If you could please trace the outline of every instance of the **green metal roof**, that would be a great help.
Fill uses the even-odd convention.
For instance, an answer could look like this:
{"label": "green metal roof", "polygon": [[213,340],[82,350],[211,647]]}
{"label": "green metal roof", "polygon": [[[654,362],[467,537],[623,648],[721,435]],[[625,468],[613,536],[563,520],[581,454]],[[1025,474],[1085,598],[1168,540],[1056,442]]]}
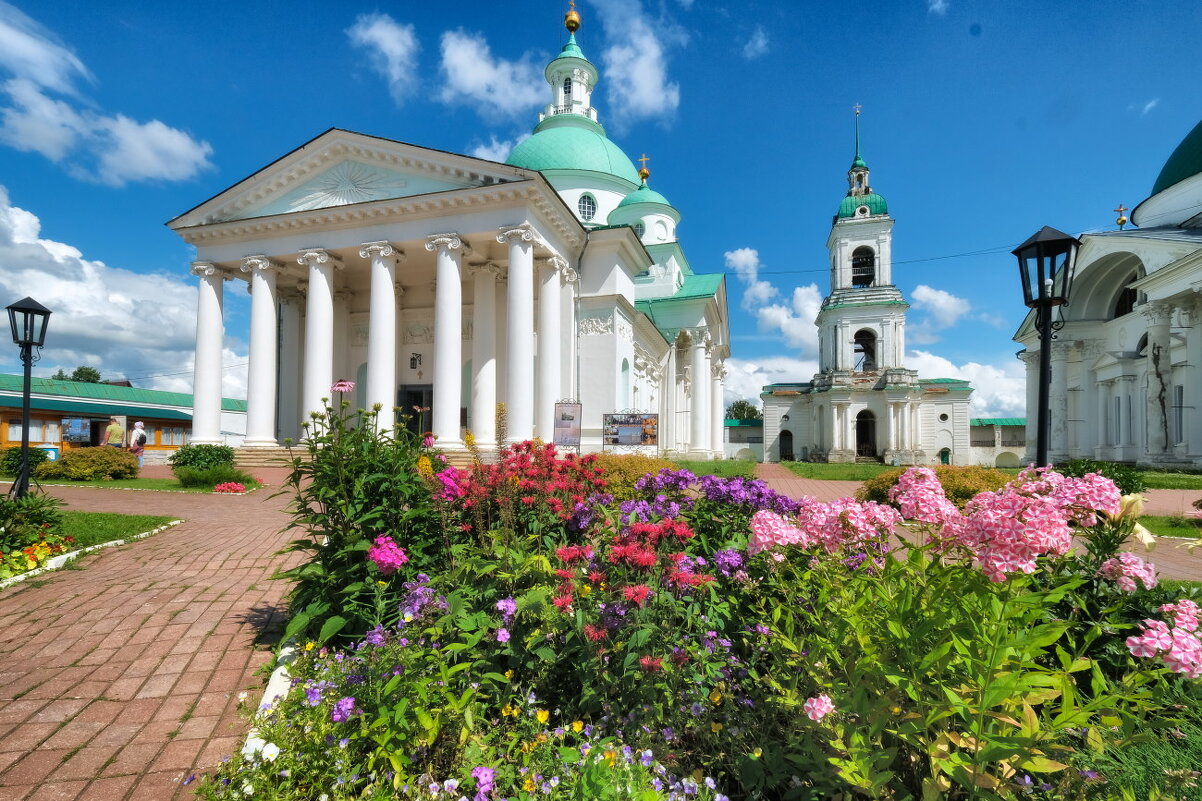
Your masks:
{"label": "green metal roof", "polygon": [[645,313],[648,306],[655,303],[713,297],[721,286],[725,278],[724,274],[716,273],[714,274],[691,274],[684,276],[684,281],[681,287],[674,295],[665,297],[644,299],[635,301],[636,308]]}
{"label": "green metal roof", "polygon": [[[58,411],[69,415],[107,419],[113,415],[122,415],[142,419],[157,419],[191,421],[193,415],[178,409],[166,409],[118,403],[102,403],[62,399],[30,398],[30,410],[49,411]],[[8,397],[0,396],[0,408],[18,410],[21,406],[21,399],[17,397]]]}
{"label": "green metal roof", "polygon": [[633,163],[625,153],[606,137],[602,126],[585,117],[572,114],[551,116],[540,122],[532,135],[515,146],[505,163],[514,166],[541,171],[566,170],[581,170],[609,174],[625,180],[637,186],[640,180]]}
{"label": "green metal roof", "polygon": [[836,217],[840,219],[852,218],[856,216],[856,210],[862,206],[867,206],[871,215],[880,215],[888,213],[887,203],[884,197],[876,193],[871,193],[864,195],[848,195],[842,199]]}
{"label": "green metal roof", "polygon": [[971,383],[967,380],[950,378],[933,378],[925,379],[919,379],[920,383],[958,384],[966,384]]}
{"label": "green metal roof", "polygon": [[574,32],[571,33],[568,41],[564,46],[559,54],[558,58],[571,57],[578,58],[587,60],[584,56],[582,51],[576,41]]}
{"label": "green metal roof", "polygon": [[732,419],[728,418],[724,420],[724,426],[729,427],[763,427],[763,419],[754,419],[750,420],[740,419]]}
{"label": "green metal roof", "polygon": [[[33,377],[31,381],[31,393],[37,395],[50,395],[78,399],[93,399],[135,405],[165,405],[191,408],[194,401],[191,394],[119,386],[109,384],[82,382]],[[23,393],[23,376],[0,373],[0,392]],[[246,412],[246,400],[222,398],[222,410]]]}
{"label": "green metal roof", "polygon": [[1026,418],[970,418],[970,426],[1026,426]]}
{"label": "green metal roof", "polygon": [[1169,157],[1156,180],[1152,190],[1153,195],[1202,172],[1202,122],[1199,122],[1181,142]]}
{"label": "green metal roof", "polygon": [[622,208],[631,206],[636,204],[649,203],[661,204],[667,206],[671,206],[667,199],[661,194],[654,190],[650,189],[644,181],[638,189],[630,193],[618,204],[617,208]]}

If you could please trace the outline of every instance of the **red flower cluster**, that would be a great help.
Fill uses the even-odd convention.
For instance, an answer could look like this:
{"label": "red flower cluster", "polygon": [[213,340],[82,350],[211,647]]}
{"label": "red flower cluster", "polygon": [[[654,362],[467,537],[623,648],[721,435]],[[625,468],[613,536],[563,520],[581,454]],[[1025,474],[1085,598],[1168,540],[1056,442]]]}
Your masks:
{"label": "red flower cluster", "polygon": [[639,661],[641,667],[644,672],[660,672],[662,669],[662,658],[658,657],[642,656]]}
{"label": "red flower cluster", "polygon": [[575,546],[567,546],[556,549],[556,556],[562,561],[568,564],[587,563],[593,554],[593,549],[591,546],[573,545]]}

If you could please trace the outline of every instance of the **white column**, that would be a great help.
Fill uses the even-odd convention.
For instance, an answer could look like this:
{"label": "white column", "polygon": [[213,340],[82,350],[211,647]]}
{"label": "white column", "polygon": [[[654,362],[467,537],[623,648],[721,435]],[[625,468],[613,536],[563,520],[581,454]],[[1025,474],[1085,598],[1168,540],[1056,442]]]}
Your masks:
{"label": "white column", "polygon": [[[334,292],[334,328],[333,367],[335,380],[345,380],[356,381],[356,365],[350,364],[350,341],[351,337],[350,324],[351,308],[355,295],[345,288]],[[360,395],[357,387],[356,392],[343,398],[351,403],[352,408],[356,408],[360,405],[356,399]]]}
{"label": "white column", "polygon": [[1025,364],[1025,412],[1026,424],[1025,435],[1026,445],[1024,457],[1024,463],[1033,464],[1036,458],[1039,413],[1038,404],[1039,380],[1039,352],[1028,349],[1019,353],[1018,358]]}
{"label": "white column", "polygon": [[708,450],[709,430],[708,414],[709,376],[709,364],[707,356],[707,344],[706,333],[699,329],[693,332],[693,340],[691,353],[692,375],[691,419],[690,423],[691,433],[690,450],[698,454]]}
{"label": "white column", "polygon": [[397,404],[397,307],[396,266],[404,255],[388,241],[364,243],[358,252],[361,258],[370,259],[370,277],[368,351],[365,400],[368,408],[380,407],[376,421],[377,429],[391,432],[396,416],[394,410]]}
{"label": "white column", "polygon": [[276,282],[280,265],[263,256],[253,256],[242,259],[241,271],[250,273],[251,304],[250,341],[247,393],[247,426],[245,442],[246,447],[273,447],[278,445],[276,435],[277,360],[278,356],[278,320]]}
{"label": "white column", "polygon": [[1092,366],[1101,353],[1102,342],[1098,340],[1087,340],[1082,343],[1081,379],[1082,397],[1079,416],[1080,421],[1075,424],[1078,434],[1078,446],[1079,452],[1073,455],[1084,458],[1095,458],[1095,447],[1101,444],[1097,437],[1097,427],[1090,423],[1098,408],[1098,386],[1096,374]]}
{"label": "white column", "polygon": [[493,261],[469,268],[474,282],[472,363],[473,367],[472,394],[472,429],[477,445],[483,449],[496,448],[497,360],[497,279],[501,270]]}
{"label": "white column", "polygon": [[295,290],[280,293],[280,331],[278,408],[277,417],[280,437],[296,440],[300,437],[301,408],[299,403],[301,386],[301,308],[304,298]]}
{"label": "white column", "polygon": [[[1134,445],[1133,426],[1134,376],[1122,375],[1116,383],[1116,388],[1120,398],[1119,445],[1129,447]],[[1126,458],[1126,453],[1118,458]]]}
{"label": "white column", "polygon": [[563,335],[561,309],[561,272],[567,268],[566,261],[557,255],[540,262],[541,270],[538,309],[538,388],[536,407],[536,433],[545,442],[554,442],[554,403],[561,398],[561,344]]}
{"label": "white column", "polygon": [[[565,398],[579,398],[579,393],[577,384],[579,372],[578,362],[579,354],[575,299],[577,295],[579,280],[579,273],[569,265],[563,274],[562,299],[563,308],[562,315],[564,329],[562,361],[566,382],[561,375],[561,386],[565,386],[562,393]],[[661,396],[668,397],[667,393],[661,389]],[[661,386],[671,386],[669,383]]]}
{"label": "white column", "polygon": [[721,458],[725,458],[724,429],[725,409],[723,395],[723,379],[725,375],[725,369],[723,361],[717,361],[714,366],[712,372],[712,385],[710,403],[710,415],[712,423],[712,428],[710,439],[712,450]]}
{"label": "white column", "polygon": [[193,418],[191,442],[195,444],[224,444],[221,433],[222,361],[224,333],[223,316],[223,283],[225,276],[214,263],[194,262],[190,271],[199,277],[193,393]]}
{"label": "white column", "polygon": [[463,355],[462,306],[462,241],[457,234],[449,233],[428,237],[425,248],[436,253],[436,273],[432,429],[440,446],[453,448],[462,446],[460,427]]}
{"label": "white column", "polygon": [[333,381],[334,325],[334,268],[341,265],[335,257],[322,249],[315,248],[302,251],[297,262],[309,268],[305,323],[305,344],[302,398],[302,413],[306,419],[313,413],[324,413],[324,399],[330,399]]}
{"label": "white column", "polygon": [[497,241],[509,247],[507,311],[507,428],[509,442],[517,442],[532,439],[534,420],[534,353],[533,248],[536,234],[528,223],[510,228],[504,228],[497,234]]}
{"label": "white column", "polygon": [[1068,459],[1068,415],[1069,408],[1068,399],[1068,379],[1069,359],[1076,343],[1072,342],[1055,342],[1052,347],[1052,378],[1050,390],[1051,422],[1051,434],[1049,446],[1050,457],[1053,461]]}

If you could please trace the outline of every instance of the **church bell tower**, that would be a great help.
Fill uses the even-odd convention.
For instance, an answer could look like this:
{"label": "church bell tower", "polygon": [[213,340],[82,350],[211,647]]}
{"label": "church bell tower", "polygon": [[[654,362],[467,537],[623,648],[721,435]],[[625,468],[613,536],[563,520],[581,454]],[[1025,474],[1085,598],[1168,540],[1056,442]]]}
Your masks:
{"label": "church bell tower", "polygon": [[830,260],[830,291],[823,302],[816,321],[819,328],[820,374],[815,378],[826,385],[844,383],[853,379],[858,383],[892,370],[903,369],[905,313],[909,306],[891,279],[891,241],[894,219],[889,216],[886,199],[871,188],[869,169],[861,156],[858,121],[860,109],[856,106],[855,156],[848,172],[848,191],[835,215],[827,243]]}

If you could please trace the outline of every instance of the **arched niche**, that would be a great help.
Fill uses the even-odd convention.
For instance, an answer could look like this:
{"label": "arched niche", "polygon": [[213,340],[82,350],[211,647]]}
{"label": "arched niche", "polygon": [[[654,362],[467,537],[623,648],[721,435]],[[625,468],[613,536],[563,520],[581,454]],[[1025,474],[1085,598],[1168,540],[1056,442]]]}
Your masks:
{"label": "arched niche", "polygon": [[1077,265],[1070,305],[1065,311],[1066,320],[1109,320],[1127,314],[1144,299],[1128,286],[1134,281],[1146,276],[1146,269],[1141,259],[1133,253],[1122,251],[1107,254],[1083,266]]}
{"label": "arched niche", "polygon": [[851,286],[856,287],[869,287],[874,285],[876,274],[876,254],[872,247],[864,245],[856,248],[852,254],[852,263]]}

